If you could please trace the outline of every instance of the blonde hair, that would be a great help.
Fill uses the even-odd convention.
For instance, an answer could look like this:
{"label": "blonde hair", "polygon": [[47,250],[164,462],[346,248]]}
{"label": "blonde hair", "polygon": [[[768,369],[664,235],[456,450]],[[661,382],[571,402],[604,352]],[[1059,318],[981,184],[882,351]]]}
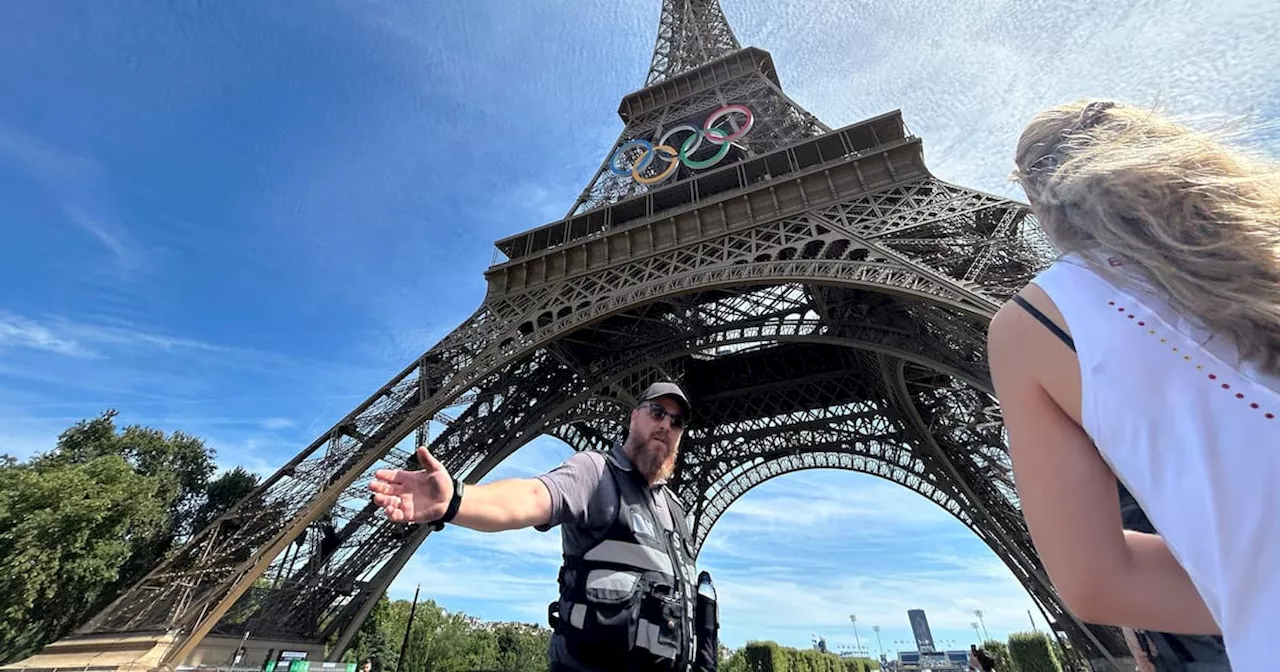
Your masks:
{"label": "blonde hair", "polygon": [[1043,231],[1061,253],[1078,253],[1097,271],[1115,278],[1104,258],[1118,258],[1163,293],[1172,306],[1186,316],[1198,319],[1210,331],[1233,340],[1241,355],[1269,373],[1280,373],[1280,164],[1230,147],[1212,133],[1195,131],[1156,112],[1113,103],[1081,101],[1042,111],[1026,126],[1017,146],[1013,179],[1021,183]]}

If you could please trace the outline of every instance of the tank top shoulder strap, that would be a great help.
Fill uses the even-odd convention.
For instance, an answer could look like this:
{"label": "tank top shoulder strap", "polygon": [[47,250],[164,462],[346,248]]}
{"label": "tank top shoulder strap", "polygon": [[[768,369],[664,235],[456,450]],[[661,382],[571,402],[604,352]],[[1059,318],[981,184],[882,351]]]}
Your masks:
{"label": "tank top shoulder strap", "polygon": [[1031,281],[1046,294],[1062,317],[1063,324],[1055,323],[1022,296],[1015,295],[1012,300],[1073,351],[1080,355],[1081,343],[1098,336],[1097,330],[1103,327],[1101,314],[1097,309],[1111,300],[1116,300],[1124,292],[1094,271],[1083,257],[1077,254],[1068,254],[1060,257],[1036,275]]}
{"label": "tank top shoulder strap", "polygon": [[1013,302],[1021,307],[1044,326],[1068,347],[1075,352],[1075,345],[1073,339],[1061,328],[1051,320],[1042,312],[1019,295],[1015,294],[1012,298]]}

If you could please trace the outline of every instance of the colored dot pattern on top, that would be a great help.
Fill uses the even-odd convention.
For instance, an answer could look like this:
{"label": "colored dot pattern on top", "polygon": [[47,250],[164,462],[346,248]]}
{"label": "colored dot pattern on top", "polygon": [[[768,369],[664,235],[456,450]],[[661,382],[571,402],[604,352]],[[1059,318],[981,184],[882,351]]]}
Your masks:
{"label": "colored dot pattern on top", "polygon": [[[1148,326],[1145,320],[1138,319],[1123,306],[1118,305],[1116,301],[1109,301],[1108,305],[1116,308],[1117,312],[1125,315],[1128,320],[1135,320],[1136,326],[1145,329],[1148,335],[1157,336],[1157,330]],[[1273,421],[1276,417],[1273,412],[1267,411],[1263,413],[1263,417]],[[1207,373],[1208,380],[1217,381],[1219,376],[1211,371]],[[1236,391],[1233,396],[1238,400],[1245,401],[1245,394]],[[1203,372],[1207,369],[1204,364],[1194,363],[1196,370]],[[1258,403],[1249,401],[1248,406],[1254,410],[1261,410]],[[1229,383],[1221,382],[1220,388],[1228,391],[1232,389]],[[1191,363],[1192,359],[1191,355],[1181,354],[1182,360]],[[1159,343],[1168,344],[1168,337],[1159,337]],[[1179,349],[1175,346],[1170,346],[1172,352],[1178,353]]]}

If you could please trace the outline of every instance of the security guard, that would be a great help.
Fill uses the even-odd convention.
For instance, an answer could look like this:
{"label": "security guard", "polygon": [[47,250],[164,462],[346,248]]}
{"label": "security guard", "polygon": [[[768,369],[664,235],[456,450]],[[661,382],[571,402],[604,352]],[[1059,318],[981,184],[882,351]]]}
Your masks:
{"label": "security guard", "polygon": [[[421,471],[379,470],[370,486],[375,501],[392,521],[428,523],[440,530],[446,522],[488,532],[534,527],[543,532],[560,525],[565,560],[559,575],[559,599],[548,608],[553,632],[549,653],[552,671],[647,670],[680,671],[714,669],[715,659],[695,661],[695,650],[715,650],[715,605],[699,598],[691,540],[681,505],[666,484],[673,473],[681,439],[692,410],[686,396],[675,382],[658,382],[645,389],[630,414],[628,433],[608,454],[581,451],[553,470],[537,477],[465,486],[422,446],[416,450]],[[712,623],[695,623],[695,605],[703,619]]]}

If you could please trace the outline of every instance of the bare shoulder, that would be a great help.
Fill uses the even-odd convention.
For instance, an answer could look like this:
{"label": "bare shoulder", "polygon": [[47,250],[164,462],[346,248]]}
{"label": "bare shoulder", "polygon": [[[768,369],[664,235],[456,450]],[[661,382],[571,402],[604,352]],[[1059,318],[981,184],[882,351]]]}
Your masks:
{"label": "bare shoulder", "polygon": [[[1011,300],[1003,305],[992,318],[988,330],[988,355],[1005,359],[1024,356],[1029,351],[1040,350],[1039,355],[1060,341],[1052,333],[1023,307]],[[1034,284],[1029,284],[1017,293],[1024,300],[1070,336],[1070,329],[1061,312],[1049,296],[1039,287]]]}
{"label": "bare shoulder", "polygon": [[993,317],[988,327],[987,342],[987,354],[994,385],[998,386],[1012,382],[1007,380],[1010,376],[1024,382],[1030,379],[1025,368],[1029,347],[1036,336],[1036,328],[1043,330],[1023,308],[1010,301],[1004,304]]}
{"label": "bare shoulder", "polygon": [[[1080,397],[1081,383],[1079,361],[1072,349],[1025,308],[1011,300],[998,310],[988,328],[987,352],[992,382],[1003,405],[1012,395],[1045,394],[1074,421],[1080,422]],[[1018,293],[1020,297],[1070,337],[1070,329],[1058,307],[1043,290],[1034,284],[1029,284]]]}

